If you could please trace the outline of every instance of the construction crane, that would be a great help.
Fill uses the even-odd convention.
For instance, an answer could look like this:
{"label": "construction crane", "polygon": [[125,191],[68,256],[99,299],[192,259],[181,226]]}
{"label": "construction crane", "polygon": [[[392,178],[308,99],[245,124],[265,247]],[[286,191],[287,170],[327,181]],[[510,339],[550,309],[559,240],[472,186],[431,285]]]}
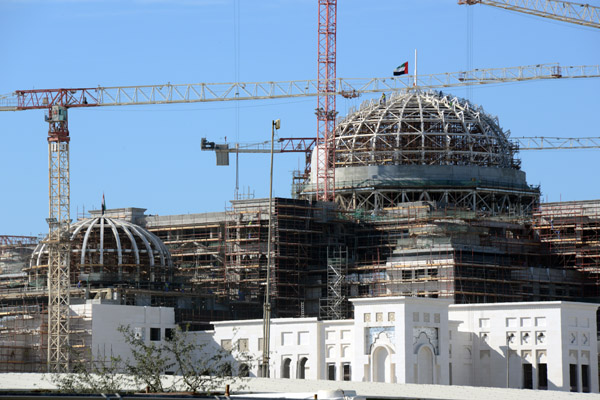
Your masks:
{"label": "construction crane", "polygon": [[38,244],[38,238],[31,236],[26,236],[4,235],[0,235],[0,247],[5,246],[30,246]]}
{"label": "construction crane", "polygon": [[[305,167],[303,175],[294,175],[294,179],[303,180],[308,176],[311,168],[311,155],[316,143],[316,138],[279,138],[276,143],[273,143],[273,149],[270,141],[265,141],[257,143],[236,143],[231,146],[227,143],[217,144],[214,142],[210,142],[205,138],[201,138],[201,150],[206,151],[214,151],[216,156],[216,166],[229,166],[229,154],[260,153],[266,154],[273,153],[305,153]],[[240,167],[236,158],[236,169]]]}
{"label": "construction crane", "polygon": [[529,14],[565,22],[572,23],[595,28],[600,28],[600,7],[592,6],[588,4],[582,4],[564,1],[546,0],[459,0],[457,4],[464,5],[470,5],[481,4]]}
{"label": "construction crane", "polygon": [[600,137],[563,138],[559,137],[517,137],[510,140],[517,144],[519,150],[553,150],[576,149],[596,149],[600,148]]}
{"label": "construction crane", "polygon": [[[69,370],[69,308],[70,244],[69,238],[70,222],[70,183],[68,109],[87,107],[188,103],[238,100],[251,100],[314,96],[327,97],[322,109],[328,112],[321,121],[324,132],[310,145],[307,141],[303,146],[321,147],[321,154],[327,154],[328,165],[321,163],[321,168],[332,169],[334,153],[335,101],[331,99],[338,95],[351,98],[366,93],[435,89],[545,79],[585,78],[600,77],[600,66],[560,66],[556,64],[540,64],[540,65],[466,71],[418,76],[418,87],[413,87],[414,77],[398,78],[342,79],[330,74],[325,75],[328,85],[320,86],[318,80],[213,84],[202,83],[194,84],[55,89],[19,90],[10,95],[0,96],[0,111],[19,111],[39,109],[45,110],[45,120],[49,125],[48,133],[49,175],[49,234],[46,241],[49,250],[48,283],[48,366],[50,372],[65,372]],[[325,198],[324,189],[332,186],[333,175],[322,175],[321,198]]]}
{"label": "construction crane", "polygon": [[337,0],[319,0],[318,39],[318,105],[316,111],[317,120],[316,167],[316,199],[324,201],[333,201],[335,188],[335,124],[337,115],[336,106],[336,43],[337,21]]}
{"label": "construction crane", "polygon": [[[249,143],[245,144],[239,143],[235,143],[232,148],[229,143],[218,144],[214,142],[210,142],[205,138],[201,138],[201,150],[215,151],[217,158],[217,165],[229,165],[229,160],[228,155],[231,153],[239,154],[248,153],[271,153],[270,141],[266,141],[255,143]],[[316,138],[278,138],[275,146],[272,151],[274,153],[310,153],[314,148],[316,142]]]}
{"label": "construction crane", "polygon": [[[573,138],[551,137],[512,137],[508,140],[513,143],[519,151],[542,150],[561,150],[592,149],[600,149],[600,137],[587,137]],[[201,138],[201,150],[206,151],[214,151],[216,154],[217,166],[225,166],[229,165],[228,155],[231,153],[238,154],[269,154],[271,151],[269,141],[258,142],[254,143],[224,143],[220,144],[208,141],[206,138]],[[278,138],[272,153],[304,153],[309,154],[314,150],[316,138]],[[307,156],[307,163],[311,161]]]}
{"label": "construction crane", "polygon": [[[273,99],[319,96],[318,81],[314,80],[220,83],[169,84],[138,86],[125,86],[85,88],[20,90],[8,95],[0,95],[0,111],[18,111],[36,109],[51,110],[53,106],[68,108],[168,104]],[[600,78],[600,65],[561,66],[558,62],[533,65],[501,68],[479,69],[435,74],[419,75],[416,79],[417,84],[413,86],[414,76],[371,78],[336,78],[335,91],[326,94],[354,98],[362,94],[451,88],[467,86],[531,81],[543,79]]]}
{"label": "construction crane", "polygon": [[69,312],[70,300],[69,296],[70,280],[70,255],[71,251],[70,232],[70,186],[69,141],[67,99],[61,97],[48,108],[45,118],[49,125],[48,136],[49,176],[49,216],[47,220],[49,227],[49,234],[46,240],[48,251],[48,360],[49,372],[69,372]]}

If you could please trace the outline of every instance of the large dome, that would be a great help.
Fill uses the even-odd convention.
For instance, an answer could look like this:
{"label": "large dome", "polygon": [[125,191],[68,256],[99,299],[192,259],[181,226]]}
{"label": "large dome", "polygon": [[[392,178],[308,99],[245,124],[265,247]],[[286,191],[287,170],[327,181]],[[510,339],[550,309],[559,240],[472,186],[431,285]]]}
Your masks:
{"label": "large dome", "polygon": [[[137,225],[123,220],[99,216],[75,222],[71,227],[71,282],[76,284],[79,280],[95,285],[120,285],[153,288],[163,287],[165,283],[171,280],[172,272],[172,262],[170,252],[158,237]],[[48,262],[48,249],[43,240],[33,252],[28,270],[30,285],[46,285]]]}
{"label": "large dome", "polygon": [[417,92],[411,92],[391,96],[386,100],[366,102],[358,111],[350,113],[347,117],[339,121],[336,133],[336,167],[375,165],[473,165],[489,167],[515,168],[519,165],[514,159],[514,146],[507,140],[507,135],[499,126],[497,119],[487,114],[480,108],[474,108],[468,101],[436,92],[427,93]]}
{"label": "large dome", "polygon": [[[528,186],[524,172],[520,170],[519,160],[515,158],[517,147],[508,140],[509,132],[501,130],[498,120],[466,100],[436,92],[415,91],[391,96],[387,99],[373,100],[363,103],[360,109],[339,120],[336,127],[335,200],[342,209],[367,211],[379,213],[404,203],[428,201],[434,207],[451,207],[490,214],[529,215],[539,202],[539,188]],[[316,199],[316,174],[313,168],[308,182],[295,186],[295,193],[299,198]],[[318,165],[317,155],[322,152],[313,151],[311,165]]]}

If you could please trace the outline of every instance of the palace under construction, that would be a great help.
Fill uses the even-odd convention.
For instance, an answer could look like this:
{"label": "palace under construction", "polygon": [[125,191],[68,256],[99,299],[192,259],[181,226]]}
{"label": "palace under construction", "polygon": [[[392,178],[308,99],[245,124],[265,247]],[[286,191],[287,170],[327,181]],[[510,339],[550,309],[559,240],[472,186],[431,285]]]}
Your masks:
{"label": "palace under construction", "polygon": [[[349,299],[385,296],[413,296],[451,299],[459,304],[558,300],[600,302],[600,200],[540,204],[540,187],[529,185],[516,157],[518,149],[496,119],[467,101],[438,92],[408,92],[365,104],[337,122],[336,140],[335,203],[315,201],[315,175],[308,172],[294,177],[293,198],[273,198],[270,294],[273,317],[318,317],[322,319],[342,319],[352,317]],[[176,322],[199,330],[209,327],[211,321],[262,318],[268,263],[269,198],[233,200],[227,210],[220,212],[159,216],[145,214],[144,208],[124,208],[92,212],[72,225],[71,284],[71,305],[89,299],[118,304],[174,307]],[[32,237],[0,237],[0,371],[44,371],[47,341],[47,249],[44,242]],[[90,347],[91,316],[72,315],[70,343],[74,349]]]}

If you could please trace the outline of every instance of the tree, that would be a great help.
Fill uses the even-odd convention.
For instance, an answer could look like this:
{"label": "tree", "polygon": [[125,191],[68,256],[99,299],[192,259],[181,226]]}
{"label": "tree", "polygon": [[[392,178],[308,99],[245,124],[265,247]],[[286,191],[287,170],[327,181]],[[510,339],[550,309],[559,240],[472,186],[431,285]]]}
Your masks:
{"label": "tree", "polygon": [[103,357],[94,361],[90,355],[90,361],[86,361],[76,357],[71,357],[73,361],[72,373],[63,374],[56,374],[51,376],[51,380],[57,387],[60,392],[67,393],[93,394],[96,393],[115,393],[122,392],[127,385],[128,381],[128,377],[118,374],[121,372],[122,364],[121,358],[117,356]]}
{"label": "tree", "polygon": [[[243,375],[248,371],[244,368],[250,360],[245,351],[235,350],[235,358],[230,349],[224,349],[210,341],[199,342],[197,337],[178,327],[170,331],[163,343],[152,342],[148,343],[129,326],[121,326],[117,329],[122,335],[131,352],[131,357],[113,357],[95,360],[89,357],[91,361],[75,365],[71,374],[58,375],[54,380],[61,392],[76,393],[117,393],[133,384],[150,392],[189,391],[195,393],[209,393],[223,390],[226,383],[235,382],[238,378],[232,376],[236,366],[241,365],[240,371]],[[165,373],[171,373],[175,376],[171,380],[165,377]]]}
{"label": "tree", "polygon": [[175,365],[177,369],[175,373],[178,377],[174,385],[185,388],[184,390],[196,393],[200,392],[205,393],[211,393],[218,389],[222,390],[225,385],[225,381],[232,379],[232,366],[235,362],[230,352],[226,351],[219,347],[209,348],[208,343],[200,343],[193,341],[185,331],[184,333],[179,327],[174,330],[172,335],[167,341],[166,346],[169,352],[175,360]]}
{"label": "tree", "polygon": [[117,329],[123,336],[126,343],[129,347],[132,354],[132,359],[124,359],[124,372],[132,377],[132,378],[137,385],[142,385],[150,392],[166,392],[162,377],[168,369],[174,365],[170,358],[167,347],[160,345],[156,345],[153,341],[149,344],[145,343],[144,339],[136,334],[129,326],[121,326]]}
{"label": "tree", "polygon": [[[124,336],[126,342],[130,347],[132,354],[131,359],[124,360],[125,372],[129,374],[136,384],[143,384],[149,392],[160,392],[182,390],[197,393],[209,393],[223,390],[226,383],[235,382],[238,378],[233,376],[234,367],[241,363],[247,363],[252,361],[245,351],[235,350],[235,358],[230,349],[224,349],[211,342],[199,342],[197,337],[177,327],[166,336],[164,344],[158,345],[154,343],[147,344],[128,327],[120,326],[119,330]],[[170,386],[165,386],[164,375],[167,371],[175,375]]]}

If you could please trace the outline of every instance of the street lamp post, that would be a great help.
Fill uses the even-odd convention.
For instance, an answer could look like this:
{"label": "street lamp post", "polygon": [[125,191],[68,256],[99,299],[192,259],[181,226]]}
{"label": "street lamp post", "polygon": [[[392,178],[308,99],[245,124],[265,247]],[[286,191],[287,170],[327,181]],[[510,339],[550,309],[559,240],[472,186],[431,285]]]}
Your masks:
{"label": "street lamp post", "polygon": [[269,200],[269,216],[267,252],[267,260],[266,283],[265,296],[263,310],[263,348],[262,371],[262,377],[269,377],[269,363],[270,341],[270,313],[271,309],[270,304],[270,274],[272,263],[272,255],[271,251],[272,241],[272,195],[273,173],[274,136],[275,129],[280,129],[280,119],[272,121],[271,149],[270,156],[270,177]]}

